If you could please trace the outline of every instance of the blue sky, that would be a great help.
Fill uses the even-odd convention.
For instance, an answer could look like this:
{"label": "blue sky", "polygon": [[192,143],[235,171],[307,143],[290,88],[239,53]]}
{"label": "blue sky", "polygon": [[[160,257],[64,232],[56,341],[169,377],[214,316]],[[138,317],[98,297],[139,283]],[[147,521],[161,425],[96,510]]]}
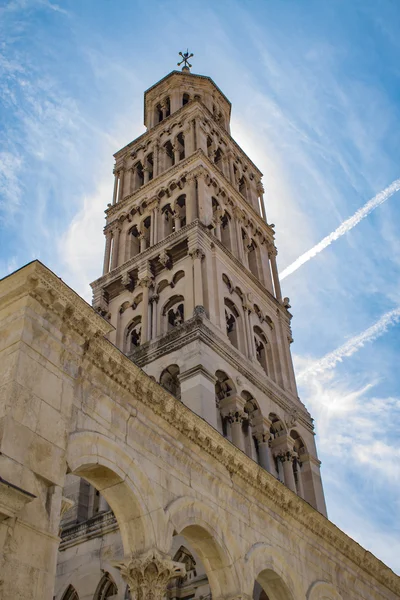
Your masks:
{"label": "blue sky", "polygon": [[[262,0],[181,2],[155,0],[151,2],[98,0],[0,0],[0,277],[37,257],[89,300],[88,282],[100,275],[103,251],[103,211],[112,196],[112,153],[142,133],[143,91],[176,67],[178,51],[188,48],[195,53],[193,72],[211,76],[232,102],[232,135],[263,171],[269,221],[275,223],[281,271],[400,175],[400,5],[397,0]],[[301,397],[315,418],[329,517],[345,531],[400,573],[400,465],[399,422],[400,412],[399,329],[396,318],[373,335],[354,339],[400,305],[399,191],[351,230],[283,281],[283,291],[292,303],[295,366],[298,373],[309,372],[299,380]],[[346,343],[350,351],[334,353]]]}

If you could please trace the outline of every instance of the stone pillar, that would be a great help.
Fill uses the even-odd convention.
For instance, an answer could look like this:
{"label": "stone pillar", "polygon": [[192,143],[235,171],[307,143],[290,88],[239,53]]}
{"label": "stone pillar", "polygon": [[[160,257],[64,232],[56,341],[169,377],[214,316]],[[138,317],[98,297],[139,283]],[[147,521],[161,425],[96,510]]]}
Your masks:
{"label": "stone pillar", "polygon": [[274,294],[274,291],[271,273],[270,262],[269,256],[266,244],[265,242],[262,242],[259,247],[260,255],[260,266],[262,274],[263,283],[270,293]]}
{"label": "stone pillar", "polygon": [[173,145],[174,159],[174,164],[177,164],[180,160],[180,151],[178,143],[177,142]]}
{"label": "stone pillar", "polygon": [[111,246],[112,236],[111,231],[107,231],[106,234],[105,253],[104,258],[103,271],[103,275],[109,272],[110,268],[110,264]]}
{"label": "stone pillar", "polygon": [[144,167],[143,171],[144,175],[144,184],[147,184],[149,181],[149,175],[150,171],[149,167]]}
{"label": "stone pillar", "polygon": [[266,211],[264,201],[264,189],[262,185],[261,183],[257,189],[257,192],[259,196],[260,205],[261,205],[262,216],[265,222],[267,222]]}
{"label": "stone pillar", "polygon": [[159,298],[159,294],[152,294],[154,295],[150,298],[151,310],[151,333],[150,337],[152,340],[156,338],[158,334],[157,327],[157,307]]}
{"label": "stone pillar", "polygon": [[278,454],[278,459],[282,462],[283,466],[284,480],[285,485],[295,493],[297,493],[293,469],[293,453],[289,450]]}
{"label": "stone pillar", "polygon": [[207,226],[211,225],[213,217],[212,210],[212,205],[210,196],[209,196],[205,178],[206,173],[202,168],[197,175],[197,188],[198,210],[198,214],[199,218],[203,224]]}
{"label": "stone pillar", "polygon": [[229,154],[228,161],[229,159],[229,169],[230,181],[233,186],[236,187],[235,177],[234,175],[233,162],[234,162],[232,154]]}
{"label": "stone pillar", "polygon": [[215,388],[216,378],[202,365],[198,364],[190,368],[179,375],[179,379],[181,386],[181,398],[182,402],[198,415],[204,419],[216,429],[218,428],[217,421],[217,409],[215,399]]}
{"label": "stone pillar", "polygon": [[275,248],[271,249],[268,254],[269,256],[271,265],[273,280],[276,299],[280,302],[282,301],[282,297],[277,266],[276,258],[277,252]]}
{"label": "stone pillar", "polygon": [[119,185],[118,202],[120,202],[123,198],[124,177],[124,169],[121,169],[120,173],[119,171]]}
{"label": "stone pillar", "polygon": [[140,253],[146,250],[146,239],[144,233],[140,233],[139,235],[140,245]]}
{"label": "stone pillar", "polygon": [[300,497],[304,499],[305,498],[304,491],[303,483],[302,479],[301,464],[297,457],[295,457],[294,460],[297,464],[297,492]]}
{"label": "stone pillar", "polygon": [[236,410],[229,413],[228,417],[231,427],[232,443],[241,450],[245,453],[245,440],[243,430],[243,423],[248,417],[245,412],[240,410]]}
{"label": "stone pillar", "polygon": [[157,142],[154,144],[153,153],[153,178],[155,178],[159,173],[160,172],[159,167],[159,145]]}
{"label": "stone pillar", "polygon": [[122,577],[127,584],[131,593],[131,596],[137,600],[163,600],[167,591],[167,586],[171,579],[182,577],[186,574],[186,568],[184,564],[172,561],[169,556],[155,549],[153,549],[139,556],[125,559],[120,562],[114,562],[113,566],[120,570]]}
{"label": "stone pillar", "polygon": [[187,224],[193,222],[197,217],[197,208],[196,185],[196,179],[194,174],[190,174],[187,178],[187,183],[186,206],[186,210]]}
{"label": "stone pillar", "polygon": [[202,271],[202,265],[201,263],[205,256],[203,252],[199,247],[190,251],[189,253],[193,260],[193,266],[194,288],[194,307],[200,306],[204,306],[203,290]]}
{"label": "stone pillar", "polygon": [[159,210],[158,203],[157,205],[153,210],[152,220],[153,240],[153,245],[157,244],[158,242],[158,222]]}
{"label": "stone pillar", "polygon": [[270,436],[269,432],[262,431],[260,432],[256,432],[254,435],[258,443],[259,462],[260,466],[270,473],[272,473],[271,459],[271,455],[269,446],[269,442]]}
{"label": "stone pillar", "polygon": [[111,269],[117,268],[118,264],[119,245],[120,239],[120,235],[121,231],[120,227],[116,227],[113,231],[113,245],[112,260]]}
{"label": "stone pillar", "polygon": [[149,289],[152,283],[151,277],[146,276],[139,280],[139,284],[142,289],[143,297],[142,302],[143,306],[142,313],[141,338],[141,345],[147,342],[149,338]]}
{"label": "stone pillar", "polygon": [[179,231],[181,227],[181,222],[179,212],[177,209],[175,212],[174,210],[174,223],[175,231]]}
{"label": "stone pillar", "polygon": [[118,174],[118,172],[114,172],[114,182],[113,199],[112,204],[115,205],[117,201],[118,183],[119,179]]}

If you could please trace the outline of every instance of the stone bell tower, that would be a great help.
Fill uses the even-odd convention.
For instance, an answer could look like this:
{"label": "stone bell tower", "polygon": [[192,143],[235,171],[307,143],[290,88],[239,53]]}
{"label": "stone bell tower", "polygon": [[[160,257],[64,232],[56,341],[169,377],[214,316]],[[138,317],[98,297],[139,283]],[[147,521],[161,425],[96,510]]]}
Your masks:
{"label": "stone bell tower", "polygon": [[282,299],[276,260],[273,225],[268,224],[263,197],[262,174],[230,135],[231,104],[210,77],[190,73],[186,60],[183,71],[173,71],[144,93],[144,133],[115,154],[113,198],[106,211],[104,274],[93,283],[93,306],[115,326],[109,339],[147,373],[243,451],[322,513],[326,512],[311,417],[298,397],[290,350],[291,334],[288,298]]}

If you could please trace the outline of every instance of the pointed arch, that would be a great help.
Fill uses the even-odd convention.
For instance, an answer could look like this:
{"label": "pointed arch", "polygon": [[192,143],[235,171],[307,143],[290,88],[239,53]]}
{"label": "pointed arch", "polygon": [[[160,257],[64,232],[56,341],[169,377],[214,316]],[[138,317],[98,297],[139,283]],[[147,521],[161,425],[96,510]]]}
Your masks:
{"label": "pointed arch", "polygon": [[75,589],[72,585],[69,585],[62,597],[62,600],[79,600],[79,598],[78,594]]}
{"label": "pointed arch", "polygon": [[118,592],[117,586],[109,573],[105,572],[98,585],[96,591],[94,595],[93,600],[106,600],[115,596]]}

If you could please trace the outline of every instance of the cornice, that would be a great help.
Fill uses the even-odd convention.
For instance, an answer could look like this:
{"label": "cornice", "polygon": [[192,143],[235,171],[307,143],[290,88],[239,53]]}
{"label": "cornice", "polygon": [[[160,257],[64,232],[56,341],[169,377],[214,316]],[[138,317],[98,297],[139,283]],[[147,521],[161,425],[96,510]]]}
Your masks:
{"label": "cornice", "polygon": [[[388,567],[358,544],[322,515],[234,446],[209,424],[176,399],[148,376],[102,335],[110,331],[111,326],[105,321],[84,301],[42,264],[36,260],[12,275],[0,281],[0,298],[7,304],[11,296],[30,296],[47,309],[57,313],[59,306],[64,306],[64,300],[74,300],[73,313],[78,317],[72,321],[72,326],[85,340],[83,361],[97,367],[125,394],[134,395],[137,407],[143,406],[148,414],[156,414],[158,423],[173,428],[225,467],[231,475],[244,483],[249,497],[251,491],[262,494],[266,503],[287,518],[293,519],[311,533],[334,548],[338,553],[355,563],[360,569],[400,596],[400,578]],[[37,293],[42,281],[46,293]],[[53,300],[48,304],[49,294]]]}
{"label": "cornice", "polygon": [[57,314],[69,326],[77,332],[83,335],[98,336],[104,336],[114,330],[113,326],[101,316],[73,290],[39,261],[35,260],[14,273],[0,280],[0,299],[2,303],[11,302],[28,295],[36,299],[41,305]]}

